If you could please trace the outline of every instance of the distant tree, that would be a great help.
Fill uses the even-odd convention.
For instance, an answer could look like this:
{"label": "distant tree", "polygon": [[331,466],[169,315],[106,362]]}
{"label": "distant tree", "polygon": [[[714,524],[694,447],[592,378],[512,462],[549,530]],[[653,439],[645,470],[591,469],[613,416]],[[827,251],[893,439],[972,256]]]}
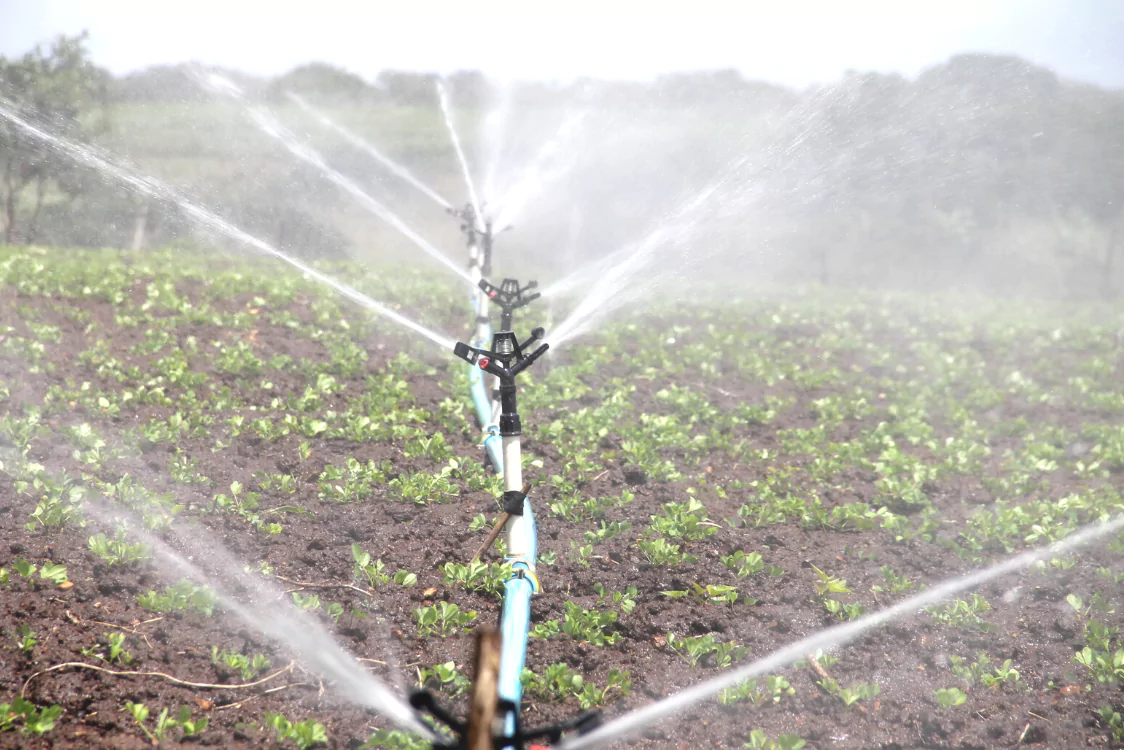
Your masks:
{"label": "distant tree", "polygon": [[[0,57],[0,92],[19,116],[71,141],[86,142],[98,130],[105,127],[107,73],[90,62],[85,46],[86,32],[74,37],[59,36],[46,51],[40,45],[15,61]],[[0,122],[0,200],[2,204],[3,238],[6,243],[31,243],[35,237],[41,212],[46,201],[71,200],[87,188],[91,176],[67,158],[58,154],[5,119]],[[101,109],[102,118],[89,117],[90,112]]]}
{"label": "distant tree", "polygon": [[113,80],[110,85],[111,98],[115,102],[135,102],[139,103],[158,102],[201,102],[214,96],[197,84],[190,75],[190,67],[184,64],[151,66],[142,70],[130,73]]}
{"label": "distant tree", "polygon": [[458,71],[447,77],[446,82],[452,102],[457,107],[472,108],[479,107],[489,100],[491,93],[491,87],[488,81],[480,71]]}
{"label": "distant tree", "polygon": [[388,70],[380,72],[376,80],[376,85],[383,89],[391,100],[400,105],[417,106],[436,106],[436,83],[438,76],[431,73],[419,73]]}
{"label": "distant tree", "polygon": [[355,101],[360,101],[375,94],[378,90],[358,75],[326,63],[315,62],[300,66],[277,78],[270,84],[267,94],[270,98],[279,99],[289,92],[314,95],[322,97]]}

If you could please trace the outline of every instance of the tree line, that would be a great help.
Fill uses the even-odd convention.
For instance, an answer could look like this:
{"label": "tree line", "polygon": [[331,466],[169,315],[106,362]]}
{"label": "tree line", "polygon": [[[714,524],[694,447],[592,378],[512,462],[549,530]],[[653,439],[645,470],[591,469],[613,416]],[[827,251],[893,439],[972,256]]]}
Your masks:
{"label": "tree line", "polygon": [[[564,84],[522,83],[506,93],[522,108],[546,107],[579,95],[671,130],[661,149],[638,149],[633,158],[618,151],[577,172],[596,183],[599,169],[614,172],[596,185],[566,195],[592,217],[586,224],[619,223],[642,189],[697,171],[699,184],[729,156],[724,143],[728,123],[761,122],[768,133],[753,142],[762,152],[749,175],[761,196],[720,241],[778,278],[864,285],[951,286],[981,278],[1006,290],[1116,296],[1124,289],[1124,92],[1062,79],[1048,70],[1009,55],[959,55],[912,78],[854,71],[831,83],[799,91],[748,79],[732,70],[667,75],[649,83],[579,80]],[[101,181],[0,120],[0,235],[5,243],[138,244],[137,233],[161,216],[168,231],[177,226],[174,212],[152,209],[125,195],[100,209]],[[114,78],[91,61],[83,35],[59,38],[16,59],[0,58],[0,92],[25,117],[78,142],[96,142],[113,124],[114,111],[165,103],[201,102],[207,97],[180,66],[161,66]],[[289,91],[332,107],[436,109],[433,74],[385,70],[372,81],[325,63],[311,63],[271,79],[224,71],[255,98],[279,104]],[[252,223],[270,222],[282,242],[342,252],[352,240],[325,216],[332,211],[300,205],[321,200],[322,191],[309,188],[296,191],[260,191],[240,196],[231,213]],[[497,87],[479,72],[463,70],[446,81],[457,107],[482,114],[497,106]],[[299,184],[311,177],[295,165],[283,171],[284,184]],[[739,239],[752,235],[753,247],[738,247]]]}

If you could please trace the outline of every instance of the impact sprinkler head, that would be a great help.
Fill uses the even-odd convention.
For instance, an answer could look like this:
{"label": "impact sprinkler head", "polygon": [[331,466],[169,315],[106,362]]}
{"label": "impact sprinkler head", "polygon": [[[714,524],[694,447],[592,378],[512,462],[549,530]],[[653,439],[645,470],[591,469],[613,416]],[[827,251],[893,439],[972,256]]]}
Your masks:
{"label": "impact sprinkler head", "polygon": [[479,288],[484,291],[492,302],[501,308],[501,330],[510,330],[512,326],[513,311],[529,304],[540,297],[542,293],[527,294],[533,289],[537,289],[537,281],[529,281],[526,286],[520,287],[517,279],[505,278],[498,288],[484,279],[479,280]]}
{"label": "impact sprinkler head", "polygon": [[459,342],[454,345],[454,353],[463,360],[498,378],[500,405],[499,431],[501,436],[508,437],[521,435],[521,424],[517,409],[515,377],[548,350],[550,344],[544,343],[528,354],[523,353],[546,334],[544,329],[539,327],[532,330],[531,337],[522,343],[518,341],[514,332],[508,329],[494,333],[490,350],[475,348]]}
{"label": "impact sprinkler head", "polygon": [[531,337],[520,344],[513,331],[497,331],[493,336],[492,345],[489,350],[479,349],[457,341],[454,347],[454,354],[485,371],[498,377],[502,380],[511,380],[548,350],[549,344],[544,343],[527,355],[523,352],[546,334],[542,327],[536,327],[532,332]]}

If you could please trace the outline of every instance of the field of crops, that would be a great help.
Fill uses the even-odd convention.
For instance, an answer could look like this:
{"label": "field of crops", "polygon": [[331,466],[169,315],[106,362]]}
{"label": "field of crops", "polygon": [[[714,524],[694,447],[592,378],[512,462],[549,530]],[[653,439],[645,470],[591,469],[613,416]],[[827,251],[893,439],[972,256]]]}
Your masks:
{"label": "field of crops", "polygon": [[[0,248],[0,747],[138,747],[158,740],[230,747],[420,747],[230,611],[203,579],[186,579],[153,556],[153,541],[166,544],[257,605],[304,610],[366,667],[404,692],[423,683],[463,712],[474,626],[496,621],[503,570],[497,550],[482,564],[469,563],[498,514],[499,480],[485,470],[462,363],[266,261]],[[880,609],[951,576],[1051,542],[1124,509],[1124,309],[771,291],[754,296],[701,295],[618,321],[543,360],[521,382],[525,474],[539,521],[541,595],[534,599],[524,722],[541,725],[595,707],[610,716],[660,698],[809,634]],[[1124,643],[1120,639],[1124,539],[1110,539],[871,631],[855,642],[734,688],[636,739],[644,747],[861,748],[1124,745]],[[416,272],[388,271],[376,278],[339,266],[331,268],[369,295],[456,337],[468,336],[468,294]],[[541,306],[517,316],[519,331],[545,323]]]}

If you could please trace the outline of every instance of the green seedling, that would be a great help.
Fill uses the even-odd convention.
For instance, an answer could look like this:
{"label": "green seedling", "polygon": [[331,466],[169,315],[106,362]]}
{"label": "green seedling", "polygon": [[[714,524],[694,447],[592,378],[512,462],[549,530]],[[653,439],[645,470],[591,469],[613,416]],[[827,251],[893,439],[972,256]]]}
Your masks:
{"label": "green seedling", "polygon": [[751,731],[748,741],[744,743],[744,747],[753,750],[802,750],[806,745],[805,740],[794,734],[782,734],[771,740],[763,730],[756,729]]}
{"label": "green seedling", "polygon": [[795,695],[795,690],[786,678],[779,676],[767,676],[763,684],[756,678],[739,683],[733,687],[724,689],[718,696],[718,700],[721,705],[732,705],[742,702],[749,702],[756,706],[768,703],[779,703],[783,697]]}
{"label": "green seedling", "polygon": [[35,631],[31,630],[27,624],[20,624],[12,634],[16,644],[22,654],[29,657],[32,655],[34,648],[38,643]]}
{"label": "green seedling", "polygon": [[264,712],[264,725],[274,728],[279,743],[289,739],[296,745],[299,750],[308,750],[317,745],[328,743],[328,737],[325,726],[311,718],[300,722],[292,722],[282,714],[269,712]]}
{"label": "green seedling", "polygon": [[303,595],[298,592],[292,592],[291,596],[295,605],[301,610],[314,612],[320,609],[321,605],[319,596],[315,594]]}
{"label": "green seedling", "polygon": [[661,536],[690,541],[697,541],[717,533],[719,527],[707,520],[705,507],[697,500],[692,498],[686,503],[666,503],[663,507],[663,514],[651,517],[651,530]]}
{"label": "green seedling", "polygon": [[[725,585],[718,585],[712,584],[702,585],[692,581],[692,590],[668,590],[660,593],[670,598],[680,598],[691,596],[700,602],[716,604],[720,603],[729,604],[735,603],[739,596],[736,587]],[[753,600],[748,602],[752,604]]]}
{"label": "green seedling", "polygon": [[954,655],[949,657],[951,671],[969,686],[980,685],[991,688],[1007,683],[1018,683],[1020,679],[1020,673],[1012,667],[1012,659],[1007,659],[999,667],[991,668],[994,661],[986,652],[979,652],[976,662],[972,663],[961,657]]}
{"label": "green seedling", "polygon": [[1114,741],[1119,742],[1124,742],[1124,717],[1110,705],[1105,705],[1100,708],[1097,715],[1102,726],[1110,730]]}
{"label": "green seedling", "polygon": [[431,685],[436,685],[444,692],[453,697],[463,694],[471,687],[471,682],[468,677],[460,673],[452,660],[426,668],[418,668],[418,688],[426,688]]}
{"label": "green seedling", "polygon": [[414,614],[418,629],[419,636],[424,638],[430,635],[436,635],[446,637],[454,633],[468,628],[478,615],[475,611],[462,611],[458,605],[439,601],[436,605],[419,608],[414,610]]}
{"label": "green seedling", "polygon": [[604,605],[609,604],[617,606],[623,614],[630,614],[636,605],[636,598],[638,594],[638,589],[634,586],[630,586],[624,591],[610,592],[600,583],[595,583],[593,587],[594,592],[599,596],[599,605]]}
{"label": "green seedling", "polygon": [[952,627],[974,628],[982,632],[989,632],[994,628],[980,615],[991,610],[990,604],[982,597],[977,594],[972,594],[969,600],[962,600],[958,599],[946,605],[926,608],[925,611],[931,614],[935,622]]}
{"label": "green seedling", "polygon": [[747,648],[739,646],[732,641],[723,643],[718,641],[710,634],[694,637],[681,637],[669,632],[666,637],[666,645],[693,667],[698,667],[707,656],[712,656],[713,666],[724,668],[745,656],[748,652]]}
{"label": "green seedling", "polygon": [[211,658],[214,665],[224,665],[238,672],[244,682],[249,682],[268,671],[271,666],[270,660],[261,653],[257,653],[250,657],[240,653],[224,651],[219,651],[218,647],[212,647]]}
{"label": "green seedling", "polygon": [[689,563],[695,562],[694,556],[680,553],[680,546],[676,544],[670,544],[665,539],[659,538],[658,539],[638,542],[638,547],[650,563],[654,565],[677,566],[684,562]]}
{"label": "green seedling", "polygon": [[56,722],[63,712],[63,708],[57,705],[40,708],[22,698],[17,696],[9,703],[0,703],[0,733],[10,730],[18,726],[20,733],[26,736],[32,735],[41,736],[52,730]]}
{"label": "green seedling", "polygon": [[126,566],[151,557],[152,549],[144,543],[131,544],[127,542],[124,529],[118,529],[114,538],[108,538],[103,532],[89,537],[88,542],[89,549],[109,566]]}
{"label": "green seedling", "polygon": [[384,730],[380,729],[371,734],[366,742],[358,750],[372,750],[378,748],[388,750],[428,750],[432,747],[431,743],[418,735],[399,730]]}
{"label": "green seedling", "polygon": [[92,648],[82,650],[83,655],[90,656],[100,659],[110,664],[120,662],[124,664],[130,664],[132,661],[132,656],[125,648],[126,636],[122,633],[105,633],[104,636],[106,640],[106,649],[104,653],[99,653]]}
{"label": "green seedling", "polygon": [[211,589],[204,586],[196,587],[188,579],[183,579],[172,586],[166,587],[163,593],[159,594],[151,590],[146,594],[137,596],[137,602],[142,608],[159,613],[182,612],[191,612],[205,616],[213,616],[218,604],[217,597]]}
{"label": "green seedling", "polygon": [[964,692],[957,688],[948,688],[946,689],[938,689],[934,694],[938,704],[941,709],[949,709],[961,705],[966,702],[967,696]]}
{"label": "green seedling", "polygon": [[615,690],[621,695],[629,695],[632,683],[629,673],[614,669],[610,670],[605,688],[600,688],[564,664],[559,663],[547,666],[540,675],[526,669],[522,673],[521,680],[527,693],[541,700],[550,701],[560,701],[570,697],[576,698],[582,709],[586,710],[603,705],[609,693]]}
{"label": "green seedling", "polygon": [[497,596],[501,596],[504,589],[505,582],[511,574],[511,565],[504,563],[485,563],[478,560],[472,560],[468,565],[452,562],[446,563],[443,568],[445,583],[459,587],[467,591],[480,591]]}
{"label": "green seedling", "polygon": [[833,679],[824,679],[819,682],[820,686],[829,694],[836,697],[848,708],[863,700],[872,700],[880,694],[880,687],[876,684],[856,683],[847,688],[842,688]]}
{"label": "green seedling", "polygon": [[732,554],[721,558],[721,562],[728,568],[735,571],[736,575],[739,579],[753,575],[764,570],[765,566],[762,556],[756,552],[746,553],[739,550]]}

